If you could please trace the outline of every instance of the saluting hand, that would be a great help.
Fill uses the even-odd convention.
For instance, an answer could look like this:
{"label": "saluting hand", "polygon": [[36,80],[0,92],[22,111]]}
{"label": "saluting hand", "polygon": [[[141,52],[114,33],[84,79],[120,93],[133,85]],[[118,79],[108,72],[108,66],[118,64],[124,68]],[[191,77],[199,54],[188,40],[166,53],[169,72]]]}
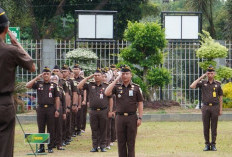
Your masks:
{"label": "saluting hand", "polygon": [[206,73],[202,75],[201,78],[202,79],[204,79],[207,75],[207,73]]}
{"label": "saluting hand", "polygon": [[42,78],[42,74],[40,74],[38,75],[36,80],[40,80]]}
{"label": "saluting hand", "polygon": [[94,74],[93,74],[89,76],[88,75],[87,79],[90,79],[94,77]]}
{"label": "saluting hand", "polygon": [[116,79],[117,81],[121,79],[122,73],[120,71]]}

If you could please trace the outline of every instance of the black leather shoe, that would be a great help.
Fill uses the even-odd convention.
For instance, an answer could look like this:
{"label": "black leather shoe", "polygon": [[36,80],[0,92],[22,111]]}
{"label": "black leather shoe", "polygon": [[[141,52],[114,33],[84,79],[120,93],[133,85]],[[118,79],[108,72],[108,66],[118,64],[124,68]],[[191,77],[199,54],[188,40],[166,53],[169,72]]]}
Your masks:
{"label": "black leather shoe", "polygon": [[76,137],[76,134],[72,134],[72,137]]}
{"label": "black leather shoe", "polygon": [[66,149],[60,146],[59,147],[58,145],[57,150],[64,150]]}
{"label": "black leather shoe", "polygon": [[40,153],[44,153],[45,151],[45,149],[44,148],[40,148],[40,150],[39,148],[37,152]]}
{"label": "black leather shoe", "polygon": [[210,151],[210,145],[205,145],[205,149],[204,147],[203,151]]}
{"label": "black leather shoe", "polygon": [[217,151],[216,146],[214,145],[212,145],[211,148],[212,151]]}
{"label": "black leather shoe", "polygon": [[53,153],[53,150],[52,149],[48,149],[48,153]]}
{"label": "black leather shoe", "polygon": [[100,148],[101,150],[101,152],[107,152],[106,148]]}
{"label": "black leather shoe", "polygon": [[77,136],[81,136],[81,131],[78,131],[77,134]]}
{"label": "black leather shoe", "polygon": [[65,141],[64,143],[63,141],[62,146],[66,146]]}
{"label": "black leather shoe", "polygon": [[98,152],[98,149],[97,148],[93,148],[89,151],[92,152]]}
{"label": "black leather shoe", "polygon": [[66,141],[65,144],[66,145],[70,145],[70,142]]}

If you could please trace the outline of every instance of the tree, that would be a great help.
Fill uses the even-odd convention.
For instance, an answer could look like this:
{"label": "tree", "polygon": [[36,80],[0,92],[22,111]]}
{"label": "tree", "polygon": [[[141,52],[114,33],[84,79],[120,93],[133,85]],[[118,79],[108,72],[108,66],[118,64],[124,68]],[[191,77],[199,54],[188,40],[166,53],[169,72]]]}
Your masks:
{"label": "tree", "polygon": [[[204,70],[206,70],[209,65],[213,65],[215,68],[217,65],[216,61],[214,61],[214,59],[219,58],[226,58],[228,54],[228,49],[224,46],[220,44],[217,42],[215,42],[209,34],[208,32],[204,31],[203,30],[203,34],[200,35],[202,40],[201,42],[201,46],[196,52],[196,56],[200,58],[202,58],[205,60],[202,62],[200,62],[200,67]],[[217,74],[216,78],[222,81],[230,79],[232,76],[232,69],[228,67],[222,66],[220,66],[217,70],[216,68]]]}
{"label": "tree", "polygon": [[[151,22],[146,23],[130,22],[129,22],[127,28],[124,33],[124,39],[132,43],[127,47],[122,50],[120,55],[124,61],[128,62],[134,65],[136,65],[141,68],[137,68],[137,76],[141,78],[141,79],[147,87],[149,87],[149,83],[147,79],[147,75],[149,71],[151,68],[163,63],[163,57],[162,50],[165,48],[166,44],[165,35],[164,31],[159,24]],[[145,93],[144,94],[148,101],[149,100],[151,99],[151,95],[149,92]]]}
{"label": "tree", "polygon": [[155,68],[151,68],[148,72],[147,79],[149,83],[150,86],[153,87],[158,88],[159,86],[161,90],[160,95],[160,99],[163,100],[162,89],[165,85],[168,85],[171,81],[171,77],[172,79],[170,72],[165,68],[161,68],[157,67]]}

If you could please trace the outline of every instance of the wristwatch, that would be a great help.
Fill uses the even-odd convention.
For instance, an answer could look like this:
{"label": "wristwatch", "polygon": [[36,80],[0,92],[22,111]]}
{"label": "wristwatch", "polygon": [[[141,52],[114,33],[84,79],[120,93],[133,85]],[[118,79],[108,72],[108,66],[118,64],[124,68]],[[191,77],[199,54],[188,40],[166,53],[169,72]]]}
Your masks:
{"label": "wristwatch", "polygon": [[142,120],[142,117],[138,117],[138,119]]}
{"label": "wristwatch", "polygon": [[58,109],[55,110],[58,112],[60,112],[60,110]]}

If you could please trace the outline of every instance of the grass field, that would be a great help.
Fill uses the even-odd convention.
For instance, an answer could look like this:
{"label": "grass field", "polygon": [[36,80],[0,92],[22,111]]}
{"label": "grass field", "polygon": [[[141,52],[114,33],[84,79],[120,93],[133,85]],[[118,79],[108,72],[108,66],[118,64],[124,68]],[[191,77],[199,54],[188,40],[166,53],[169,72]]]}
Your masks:
{"label": "grass field", "polygon": [[[136,143],[136,157],[232,157],[232,122],[219,122],[218,129],[218,133],[217,144],[218,152],[203,152],[202,150],[204,146],[204,140],[202,132],[202,122],[144,122],[141,127],[139,127]],[[81,136],[76,137],[72,143],[67,147],[65,151],[59,151],[55,149],[53,154],[49,154],[46,156],[53,157],[117,157],[117,149],[116,142],[112,149],[105,153],[97,152],[99,153],[90,153],[91,145],[91,134],[89,125],[87,125],[86,132]],[[26,154],[31,152],[29,145],[25,144],[23,138],[23,134],[19,126],[20,125],[16,125],[15,150],[14,157],[20,157],[27,156]],[[27,134],[28,133],[37,133],[37,128],[36,124],[24,124],[23,126]]]}

